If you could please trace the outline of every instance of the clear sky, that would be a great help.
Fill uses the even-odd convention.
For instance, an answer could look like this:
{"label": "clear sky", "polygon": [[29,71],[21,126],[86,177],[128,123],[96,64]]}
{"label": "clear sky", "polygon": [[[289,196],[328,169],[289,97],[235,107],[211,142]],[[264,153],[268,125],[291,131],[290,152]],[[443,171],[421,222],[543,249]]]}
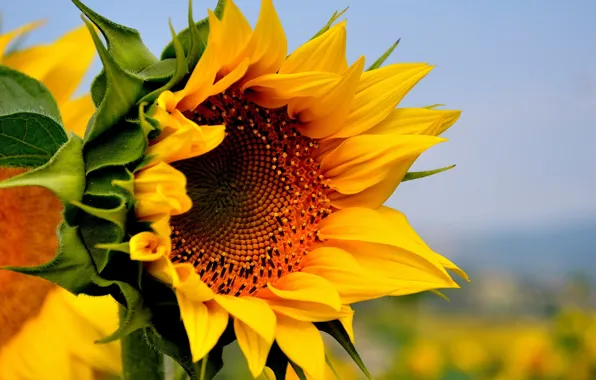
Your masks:
{"label": "clear sky", "polygon": [[[564,224],[576,219],[596,219],[596,40],[596,1],[515,0],[499,1],[456,0],[379,0],[375,1],[353,0],[279,0],[275,3],[285,28],[291,50],[304,42],[325,23],[334,10],[351,6],[345,16],[348,20],[348,57],[351,62],[363,55],[371,62],[399,37],[403,40],[388,62],[429,62],[438,66],[402,102],[402,106],[423,106],[436,103],[463,110],[462,119],[445,135],[451,139],[425,154],[416,166],[420,171],[456,163],[457,167],[450,172],[402,185],[388,203],[407,213],[414,225],[437,231],[474,231],[506,226],[549,225]],[[139,29],[147,45],[158,55],[170,38],[167,22],[170,16],[177,30],[185,28],[187,0],[86,0],[87,5],[115,21]],[[48,18],[48,24],[29,38],[28,43],[48,42],[81,23],[78,9],[67,0],[0,0],[0,10],[4,13],[3,31],[39,18]],[[258,15],[259,0],[237,0],[253,25]],[[195,16],[201,19],[206,13],[205,8],[215,6],[215,0],[194,0]],[[98,73],[100,65],[96,60],[92,72]]]}

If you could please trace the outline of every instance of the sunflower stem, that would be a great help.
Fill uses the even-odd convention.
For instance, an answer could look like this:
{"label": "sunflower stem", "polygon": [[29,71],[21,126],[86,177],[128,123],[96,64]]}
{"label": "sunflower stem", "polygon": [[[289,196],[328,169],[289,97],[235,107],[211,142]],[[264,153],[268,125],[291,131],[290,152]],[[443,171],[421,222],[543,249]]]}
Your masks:
{"label": "sunflower stem", "polygon": [[[148,345],[142,330],[137,330],[132,333],[121,338],[122,356],[123,380],[163,380],[165,375],[164,366],[163,355],[158,352]],[[124,318],[126,309],[121,305],[119,311],[120,319]]]}

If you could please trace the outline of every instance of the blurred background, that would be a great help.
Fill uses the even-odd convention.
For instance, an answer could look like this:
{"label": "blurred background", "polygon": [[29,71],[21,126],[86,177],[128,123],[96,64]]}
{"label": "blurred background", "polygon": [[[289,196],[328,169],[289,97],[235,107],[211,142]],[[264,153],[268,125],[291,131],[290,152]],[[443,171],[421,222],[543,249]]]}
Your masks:
{"label": "blurred background", "polygon": [[[357,305],[356,346],[376,379],[596,379],[596,169],[596,22],[596,2],[590,0],[560,1],[549,0],[503,1],[395,1],[304,0],[275,2],[286,31],[290,51],[309,39],[335,11],[350,7],[344,16],[348,19],[348,57],[351,62],[364,54],[370,64],[400,37],[402,41],[387,62],[429,62],[437,66],[399,105],[422,106],[438,103],[464,111],[459,122],[445,134],[451,141],[432,149],[417,162],[414,169],[422,171],[457,163],[454,170],[401,185],[388,203],[407,214],[412,224],[435,250],[447,256],[468,272],[473,282],[461,284],[463,289],[444,292],[450,302],[431,294],[374,301]],[[185,29],[187,0],[86,0],[86,4],[104,16],[140,30],[146,44],[158,55],[169,41],[168,16],[177,30]],[[3,31],[37,19],[49,20],[41,33],[31,33],[25,44],[49,42],[81,23],[78,9],[67,0],[2,1]],[[342,379],[364,378],[338,348],[330,354]],[[236,0],[254,26],[258,15],[258,0]],[[195,19],[203,18],[216,1],[195,0]],[[227,368],[220,378],[244,378],[245,368]],[[97,59],[80,91],[85,92],[101,65]],[[233,347],[227,355],[238,354]]]}

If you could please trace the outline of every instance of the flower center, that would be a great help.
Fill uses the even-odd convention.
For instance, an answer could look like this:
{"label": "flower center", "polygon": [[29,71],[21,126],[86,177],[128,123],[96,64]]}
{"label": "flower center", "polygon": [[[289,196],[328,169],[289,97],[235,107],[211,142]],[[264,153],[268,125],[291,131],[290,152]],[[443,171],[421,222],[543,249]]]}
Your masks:
{"label": "flower center", "polygon": [[201,125],[226,124],[226,138],[216,149],[204,155],[175,163],[175,167],[187,176],[187,190],[194,203],[189,213],[172,218],[172,262],[190,262],[206,284],[219,294],[249,295],[285,274],[300,270],[301,259],[319,239],[317,226],[320,220],[331,213],[327,196],[329,188],[320,172],[318,162],[311,157],[317,146],[316,141],[300,134],[296,127],[296,122],[290,119],[285,108],[267,109],[250,102],[236,89],[211,97],[186,116]]}

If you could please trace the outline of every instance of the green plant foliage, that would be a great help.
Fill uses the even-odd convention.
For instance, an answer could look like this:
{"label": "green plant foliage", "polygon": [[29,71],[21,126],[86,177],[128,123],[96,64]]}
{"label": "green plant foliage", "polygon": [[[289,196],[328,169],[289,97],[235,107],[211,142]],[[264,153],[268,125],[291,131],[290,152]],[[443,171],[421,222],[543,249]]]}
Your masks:
{"label": "green plant foliage", "polygon": [[[97,287],[93,282],[97,277],[97,272],[89,255],[82,241],[77,227],[70,227],[66,223],[62,223],[59,228],[59,237],[60,241],[58,254],[51,261],[43,265],[34,267],[2,267],[5,269],[46,279],[62,287],[75,294],[85,293],[98,294]],[[107,291],[100,293],[107,294]]]}
{"label": "green plant foliage", "polygon": [[0,166],[29,167],[36,167],[47,163],[58,150],[68,139],[67,135],[63,127],[57,104],[48,90],[38,81],[10,68],[0,65]]}
{"label": "green plant foliage", "polygon": [[0,182],[0,188],[6,188],[22,186],[39,186],[47,188],[56,194],[65,206],[64,216],[67,223],[74,225],[73,221],[76,213],[75,207],[69,202],[81,200],[85,186],[84,164],[81,153],[82,147],[82,140],[74,134],[69,141],[61,147],[51,159],[45,164],[37,168],[19,175]]}
{"label": "green plant foliage", "polygon": [[395,49],[398,45],[401,39],[399,39],[393,44],[392,44],[390,48],[380,57],[365,71],[370,71],[378,68],[382,66],[382,65]]}
{"label": "green plant foliage", "polygon": [[443,172],[451,169],[455,167],[457,165],[451,165],[445,167],[433,170],[425,171],[411,172],[407,172],[402,181],[403,182],[417,179],[422,178]]}
{"label": "green plant foliage", "polygon": [[333,337],[344,349],[348,353],[352,359],[358,366],[365,376],[370,380],[373,378],[370,373],[364,364],[361,358],[356,349],[350,340],[349,336],[340,321],[335,320],[335,321],[315,323],[315,325],[319,330],[327,333]]}
{"label": "green plant foliage", "polygon": [[[194,23],[192,19],[192,8],[189,8],[189,24],[195,24],[196,29],[190,27],[180,32],[177,36],[184,50],[185,54],[189,60],[189,68],[193,68],[195,66],[190,64],[196,60],[195,65],[203,51],[206,45],[209,32],[208,18],[204,18],[198,22]],[[176,53],[174,44],[174,40],[171,41],[163,51],[161,55],[162,60],[169,58],[176,58]],[[217,4],[213,12],[220,19],[222,18],[225,6],[225,0],[218,0]],[[197,35],[200,36],[200,41],[196,40]]]}
{"label": "green plant foliage", "polygon": [[341,11],[340,12],[336,11],[333,14],[325,25],[312,37],[311,36],[311,40],[318,37],[328,31],[333,25],[349,8],[348,6]]}

